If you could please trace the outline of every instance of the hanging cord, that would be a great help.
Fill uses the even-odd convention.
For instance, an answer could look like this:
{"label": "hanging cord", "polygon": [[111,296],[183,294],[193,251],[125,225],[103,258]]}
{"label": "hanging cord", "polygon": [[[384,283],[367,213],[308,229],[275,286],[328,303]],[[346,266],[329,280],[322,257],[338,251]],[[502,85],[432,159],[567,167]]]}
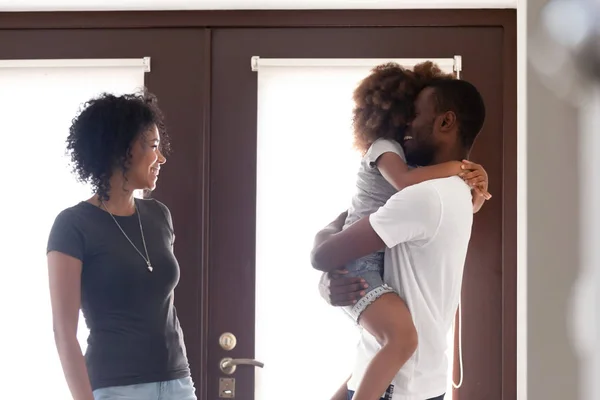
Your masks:
{"label": "hanging cord", "polygon": [[461,302],[459,302],[458,309],[458,337],[459,363],[460,379],[458,385],[454,381],[454,377],[452,377],[452,382],[454,389],[458,389],[462,386],[464,373],[463,368],[462,344],[462,307]]}

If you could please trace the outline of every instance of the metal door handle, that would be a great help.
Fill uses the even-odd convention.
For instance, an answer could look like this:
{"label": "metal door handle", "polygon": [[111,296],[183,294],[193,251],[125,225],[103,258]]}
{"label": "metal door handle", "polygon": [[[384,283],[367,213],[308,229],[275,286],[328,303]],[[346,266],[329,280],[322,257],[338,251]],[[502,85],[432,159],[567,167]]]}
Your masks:
{"label": "metal door handle", "polygon": [[250,365],[256,367],[263,368],[265,363],[252,359],[246,359],[242,358],[238,359],[228,358],[223,358],[220,362],[220,368],[223,373],[230,375],[234,373],[238,365]]}

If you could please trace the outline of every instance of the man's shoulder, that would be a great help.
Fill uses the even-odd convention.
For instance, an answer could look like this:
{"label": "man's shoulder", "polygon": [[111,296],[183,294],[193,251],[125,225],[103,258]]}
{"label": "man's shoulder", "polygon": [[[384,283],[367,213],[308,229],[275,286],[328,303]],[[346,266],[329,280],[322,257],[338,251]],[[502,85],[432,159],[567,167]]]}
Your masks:
{"label": "man's shoulder", "polygon": [[429,184],[436,192],[440,207],[441,213],[440,217],[442,221],[447,219],[441,216],[450,217],[449,221],[456,224],[456,220],[453,216],[457,217],[466,224],[470,224],[472,220],[473,210],[472,195],[470,187],[460,178],[458,176],[429,181]]}
{"label": "man's shoulder", "polygon": [[437,202],[440,200],[439,191],[438,179],[430,180],[409,186],[398,192],[392,198],[405,199],[413,201],[421,201],[425,200]]}
{"label": "man's shoulder", "polygon": [[444,178],[429,180],[410,186],[394,194],[390,199],[386,205],[388,208],[401,207],[408,205],[419,208],[425,208],[429,209],[446,204],[454,203],[457,201],[460,203],[467,199],[470,204],[471,194],[470,189],[466,183],[459,177]]}
{"label": "man's shoulder", "polygon": [[470,188],[460,177],[456,176],[436,179],[426,181],[414,186],[423,186],[422,192],[425,193],[434,191],[442,202],[443,201],[448,198],[462,197],[466,196],[470,197]]}
{"label": "man's shoulder", "polygon": [[393,195],[388,204],[392,208],[396,205],[409,204],[416,209],[420,209],[424,208],[429,210],[438,209],[442,209],[456,205],[468,204],[471,208],[471,192],[469,187],[460,177],[454,177],[435,179],[422,182],[408,187]]}

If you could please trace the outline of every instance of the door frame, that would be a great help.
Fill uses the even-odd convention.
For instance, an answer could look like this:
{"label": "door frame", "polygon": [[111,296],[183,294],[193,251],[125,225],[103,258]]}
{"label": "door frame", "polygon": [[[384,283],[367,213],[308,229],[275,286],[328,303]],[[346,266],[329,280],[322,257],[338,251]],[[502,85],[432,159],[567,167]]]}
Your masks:
{"label": "door frame", "polygon": [[[505,156],[503,165],[502,230],[502,400],[516,400],[517,372],[517,142],[517,43],[516,9],[438,9],[434,10],[322,10],[178,11],[77,12],[0,12],[0,41],[4,30],[33,30],[44,36],[44,30],[61,29],[73,29],[73,34],[82,29],[204,28],[209,32],[205,36],[203,64],[209,72],[202,77],[204,89],[202,104],[198,104],[203,116],[201,141],[203,150],[201,155],[202,199],[200,212],[204,221],[209,221],[210,210],[209,197],[210,167],[209,150],[210,146],[211,46],[210,28],[254,28],[276,27],[280,28],[343,27],[408,27],[431,26],[456,27],[499,27],[503,29],[503,128],[503,152]],[[207,365],[209,302],[208,298],[209,262],[209,226],[208,222],[201,227],[201,242],[197,257],[200,291],[197,323],[199,335],[200,365]],[[198,397],[203,400],[207,398],[207,368],[199,368]]]}

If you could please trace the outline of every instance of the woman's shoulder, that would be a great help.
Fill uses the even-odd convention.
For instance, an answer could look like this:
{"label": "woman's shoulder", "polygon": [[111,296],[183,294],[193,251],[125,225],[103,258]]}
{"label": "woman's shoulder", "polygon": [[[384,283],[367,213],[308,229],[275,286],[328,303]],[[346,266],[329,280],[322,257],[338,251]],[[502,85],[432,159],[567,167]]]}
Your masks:
{"label": "woman's shoulder", "polygon": [[47,247],[47,252],[56,251],[75,257],[83,261],[86,238],[91,230],[90,226],[89,216],[93,214],[93,205],[85,202],[81,202],[73,206],[64,209],[58,213],[50,230]]}
{"label": "woman's shoulder", "polygon": [[82,217],[89,215],[91,208],[96,207],[91,204],[85,201],[81,201],[74,205],[68,207],[64,209],[58,213],[55,219],[57,221],[71,222],[75,222]]}
{"label": "woman's shoulder", "polygon": [[170,215],[170,211],[169,209],[165,204],[158,200],[154,198],[147,198],[143,199],[137,199],[137,200],[142,206],[143,207],[156,210],[160,210],[163,213]]}
{"label": "woman's shoulder", "polygon": [[171,213],[168,207],[163,203],[156,199],[152,198],[145,199],[139,199],[140,204],[147,209],[150,213],[159,214],[161,218],[165,218],[169,226],[172,230],[173,225]]}

